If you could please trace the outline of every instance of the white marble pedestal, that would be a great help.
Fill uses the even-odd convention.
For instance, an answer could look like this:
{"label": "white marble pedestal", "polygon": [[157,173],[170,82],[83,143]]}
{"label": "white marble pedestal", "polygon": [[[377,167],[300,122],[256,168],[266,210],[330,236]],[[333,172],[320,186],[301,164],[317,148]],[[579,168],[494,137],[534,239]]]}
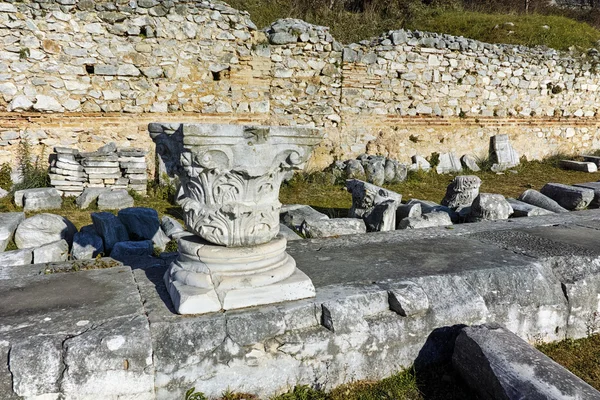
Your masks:
{"label": "white marble pedestal", "polygon": [[287,240],[280,236],[265,244],[248,247],[228,247],[213,245],[197,236],[191,235],[179,239],[179,248],[180,254],[177,260],[173,262],[165,275],[165,281],[175,307],[180,314],[195,314],[235,309],[312,297],[316,294],[310,278],[296,268],[296,262],[285,252]]}

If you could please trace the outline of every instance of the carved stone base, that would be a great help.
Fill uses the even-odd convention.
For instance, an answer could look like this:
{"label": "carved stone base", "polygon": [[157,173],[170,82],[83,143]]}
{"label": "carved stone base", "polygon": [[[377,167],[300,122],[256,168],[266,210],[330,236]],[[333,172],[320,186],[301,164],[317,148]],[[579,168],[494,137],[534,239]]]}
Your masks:
{"label": "carved stone base", "polygon": [[310,278],[296,268],[296,263],[286,252],[286,238],[278,237],[265,244],[248,247],[228,247],[213,245],[196,236],[187,236],[179,239],[179,248],[180,254],[177,260],[172,263],[165,275],[165,281],[176,310],[180,314],[196,314],[235,309],[313,297],[315,290]]}

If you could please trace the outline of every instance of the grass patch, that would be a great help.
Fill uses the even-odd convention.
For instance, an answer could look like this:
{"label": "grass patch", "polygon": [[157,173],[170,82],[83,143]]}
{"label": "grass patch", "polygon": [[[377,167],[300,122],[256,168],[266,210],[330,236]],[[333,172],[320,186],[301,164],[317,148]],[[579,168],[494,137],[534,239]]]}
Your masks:
{"label": "grass patch", "polygon": [[536,346],[539,350],[598,390],[600,390],[600,335],[595,334],[585,338],[576,340],[569,339],[559,342],[543,344]]}
{"label": "grass patch", "polygon": [[551,7],[536,5],[529,10],[532,14],[527,14],[521,3],[509,4],[482,3],[465,0],[436,0],[424,2],[417,0],[343,0],[332,2],[310,0],[228,0],[229,5],[249,12],[253,20],[260,28],[268,26],[278,18],[299,18],[314,24],[328,26],[333,36],[342,43],[352,43],[378,36],[389,30],[408,29],[443,33],[466,37],[490,43],[504,43],[531,46],[543,45],[561,50],[574,46],[586,49],[594,46],[596,41],[600,39],[600,31],[594,28],[600,26],[600,13],[596,11],[588,12],[573,12]]}
{"label": "grass patch", "polygon": [[[572,157],[564,155],[558,155],[543,161],[533,161],[523,162],[518,166],[512,169],[515,173],[508,171],[502,174],[497,174],[490,171],[472,172],[464,172],[460,175],[470,174],[479,176],[482,180],[481,193],[497,193],[509,197],[518,197],[524,190],[532,188],[538,190],[548,182],[570,184],[594,181],[600,179],[599,175],[576,171],[564,170],[558,167],[558,160],[565,158],[572,159]],[[283,185],[280,194],[280,201],[285,204],[292,204],[297,203],[308,204],[332,216],[343,216],[345,211],[350,208],[352,201],[351,195],[346,191],[344,183],[331,184],[321,181],[308,179],[301,174],[297,174],[291,181]],[[445,194],[447,186],[457,174],[438,175],[435,171],[410,171],[407,180],[401,183],[383,185],[387,188],[403,195],[403,200],[418,199],[440,202]]]}

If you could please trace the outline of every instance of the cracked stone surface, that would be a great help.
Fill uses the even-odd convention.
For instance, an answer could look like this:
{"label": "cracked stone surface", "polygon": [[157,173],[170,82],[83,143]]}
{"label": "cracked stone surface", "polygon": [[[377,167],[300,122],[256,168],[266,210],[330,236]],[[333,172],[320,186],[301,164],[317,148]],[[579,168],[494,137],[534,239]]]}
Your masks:
{"label": "cracked stone surface", "polygon": [[[102,393],[104,398],[179,399],[192,386],[210,396],[218,396],[227,389],[257,394],[262,399],[296,384],[322,384],[325,390],[353,379],[378,379],[394,373],[399,366],[449,361],[453,351],[448,345],[459,332],[456,326],[488,323],[495,320],[523,339],[539,338],[546,341],[585,336],[597,306],[597,288],[600,284],[600,209],[456,226],[452,229],[434,228],[291,242],[288,250],[316,284],[316,298],[204,315],[176,315],[163,280],[170,258],[136,257],[127,262],[132,266],[40,276],[44,265],[9,267],[0,283],[0,318],[3,322],[0,351],[3,362],[0,372],[0,392],[30,397],[42,394],[62,393],[68,398],[80,399]],[[26,351],[35,346],[37,358]]]}

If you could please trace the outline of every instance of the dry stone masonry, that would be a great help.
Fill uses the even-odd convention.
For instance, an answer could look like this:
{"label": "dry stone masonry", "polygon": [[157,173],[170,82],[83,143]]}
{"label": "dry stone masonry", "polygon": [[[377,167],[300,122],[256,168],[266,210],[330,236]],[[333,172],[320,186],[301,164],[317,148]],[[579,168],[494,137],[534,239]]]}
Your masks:
{"label": "dry stone masonry", "polygon": [[93,151],[99,145],[115,141],[120,148],[133,145],[148,151],[154,146],[146,139],[145,126],[159,115],[163,121],[180,121],[184,117],[196,122],[284,125],[308,125],[325,128],[325,139],[315,152],[309,166],[323,168],[337,159],[353,158],[362,153],[381,154],[405,164],[412,155],[438,153],[485,155],[490,136],[510,133],[515,151],[531,160],[560,151],[576,152],[600,147],[600,128],[595,119],[598,109],[597,91],[600,79],[595,69],[596,56],[574,57],[554,50],[507,45],[493,45],[459,37],[414,31],[389,31],[376,38],[342,46],[325,28],[297,20],[277,20],[264,31],[258,31],[248,14],[216,1],[67,2],[52,1],[0,3],[0,37],[3,45],[0,55],[0,162],[13,162],[18,142],[27,139],[41,151],[41,146],[77,147],[82,151]]}

